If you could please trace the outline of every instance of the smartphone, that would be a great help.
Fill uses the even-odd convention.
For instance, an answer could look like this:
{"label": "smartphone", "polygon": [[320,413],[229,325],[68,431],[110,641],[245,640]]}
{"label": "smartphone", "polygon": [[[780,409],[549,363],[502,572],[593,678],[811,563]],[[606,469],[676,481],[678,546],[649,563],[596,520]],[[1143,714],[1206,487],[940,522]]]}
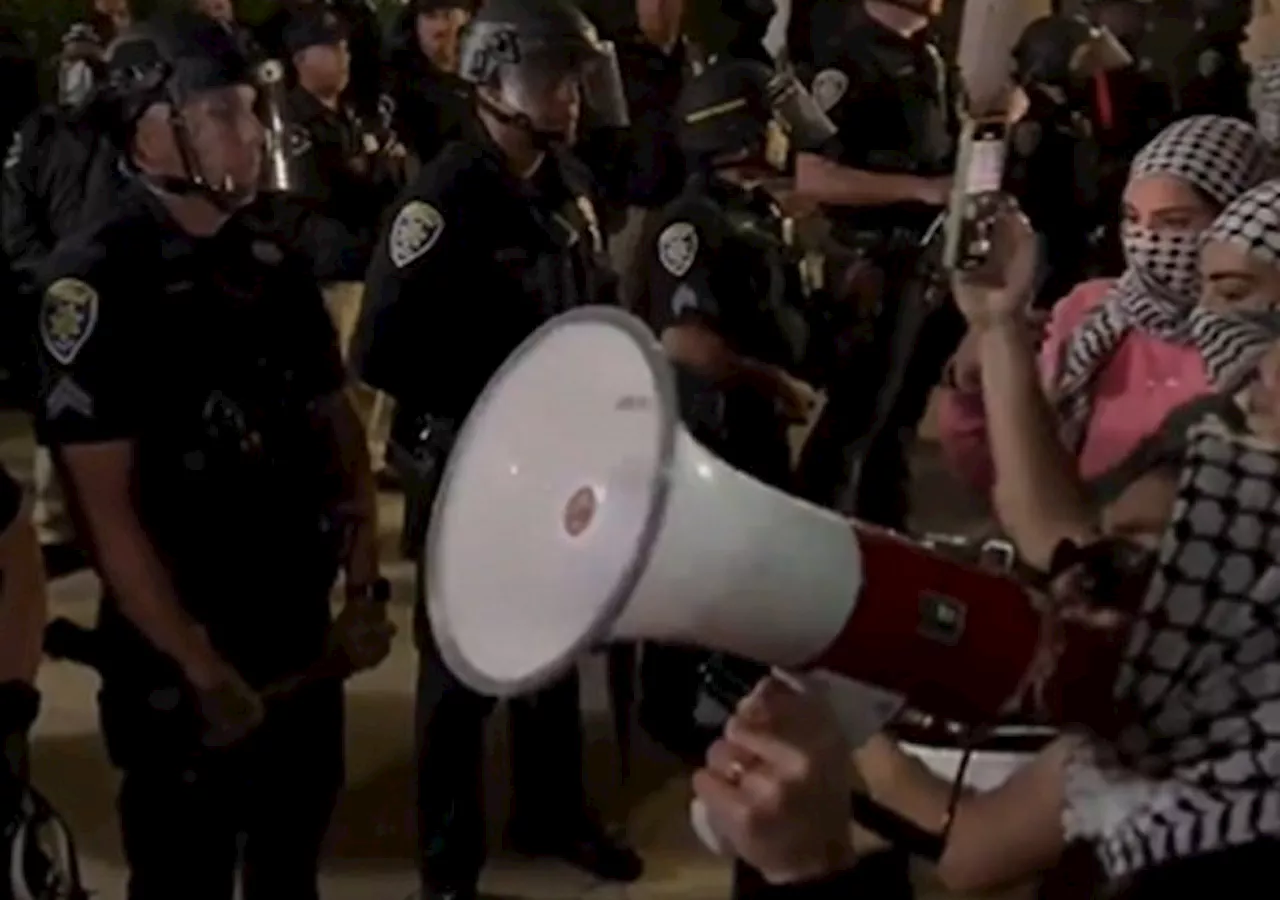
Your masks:
{"label": "smartphone", "polygon": [[984,265],[991,247],[991,229],[1001,206],[1001,194],[1007,147],[1008,130],[1005,118],[967,119],[962,130],[954,188],[947,212],[943,265],[952,270],[971,270]]}

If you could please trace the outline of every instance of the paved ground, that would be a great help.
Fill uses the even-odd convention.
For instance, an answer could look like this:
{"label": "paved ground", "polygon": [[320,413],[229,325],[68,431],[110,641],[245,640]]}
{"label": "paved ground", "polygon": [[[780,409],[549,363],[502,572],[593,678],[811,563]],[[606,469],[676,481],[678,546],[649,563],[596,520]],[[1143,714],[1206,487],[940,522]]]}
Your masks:
{"label": "paved ground", "polygon": [[[392,612],[403,628],[390,661],[378,671],[355,680],[349,690],[349,786],[335,821],[325,868],[323,896],[328,900],[403,900],[414,893],[410,796],[410,727],[414,656],[407,634],[409,571],[402,565],[391,567],[398,590]],[[558,865],[497,852],[486,874],[484,887],[494,898],[631,898],[635,900],[697,900],[726,896],[726,864],[700,850],[686,825],[687,783],[670,761],[641,738],[636,750],[637,768],[630,784],[621,787],[613,775],[615,755],[604,702],[602,667],[595,661],[588,663],[584,691],[589,724],[588,779],[608,818],[624,825],[649,862],[647,878],[627,890],[603,886]],[[35,733],[35,779],[68,818],[79,840],[89,885],[100,900],[123,900],[121,855],[114,819],[115,776],[106,761],[95,722],[96,677],[74,666],[50,663],[40,677],[46,705]],[[928,528],[971,528],[982,519],[980,509],[940,471],[934,451],[926,444],[919,455],[917,491]],[[97,583],[85,574],[54,586],[53,613],[86,621],[92,614]],[[490,800],[494,838],[500,843],[505,778],[501,718],[495,719],[491,758]],[[19,422],[0,419],[0,457],[17,472],[29,470],[30,442]],[[385,522],[397,522],[397,498],[383,497]],[[394,534],[389,529],[386,545],[394,546]]]}

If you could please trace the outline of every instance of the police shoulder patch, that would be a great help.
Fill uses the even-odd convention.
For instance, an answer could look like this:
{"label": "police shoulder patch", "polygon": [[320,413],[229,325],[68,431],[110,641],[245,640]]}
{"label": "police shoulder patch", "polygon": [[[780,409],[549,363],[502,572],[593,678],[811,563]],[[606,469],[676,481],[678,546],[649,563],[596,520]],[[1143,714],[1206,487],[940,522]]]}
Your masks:
{"label": "police shoulder patch", "polygon": [[425,255],[437,242],[445,226],[444,218],[435,207],[423,201],[413,200],[403,206],[394,219],[390,234],[388,251],[392,263],[398,268],[403,268]]}
{"label": "police shoulder patch", "polygon": [[96,290],[83,281],[73,278],[64,278],[56,281],[46,290],[42,304],[39,327],[42,343],[55,360],[64,365],[72,363],[95,329],[99,315],[99,296]]}
{"label": "police shoulder patch", "polygon": [[846,73],[838,69],[829,68],[821,71],[815,76],[812,86],[812,94],[817,104],[824,112],[828,112],[838,104],[848,90],[849,84],[849,78]]}
{"label": "police shoulder patch", "polygon": [[690,222],[679,221],[667,226],[659,235],[657,243],[657,251],[659,260],[664,269],[673,276],[680,278],[687,274],[695,262],[699,248],[699,242],[697,230]]}

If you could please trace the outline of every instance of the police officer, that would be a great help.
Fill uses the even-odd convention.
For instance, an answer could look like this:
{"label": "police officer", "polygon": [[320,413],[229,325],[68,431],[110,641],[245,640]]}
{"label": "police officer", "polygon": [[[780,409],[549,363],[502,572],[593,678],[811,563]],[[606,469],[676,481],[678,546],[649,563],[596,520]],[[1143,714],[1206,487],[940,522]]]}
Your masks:
{"label": "police officer", "polygon": [[[885,277],[872,342],[848,358],[828,390],[828,403],[801,460],[801,491],[811,500],[890,525],[902,526],[905,515],[906,445],[944,362],[962,333],[962,322],[934,316],[908,355],[890,348],[918,328],[908,320],[923,315],[918,307],[928,273],[922,272],[920,244],[949,198],[958,129],[955,113],[957,79],[927,35],[929,23],[938,10],[934,0],[895,0],[891,3],[858,2],[845,7],[840,27],[814,35],[812,95],[839,128],[838,139],[820,153],[799,152],[796,163],[796,191],[821,203],[832,224],[832,236],[842,249],[875,262]],[[898,380],[904,385],[897,399],[877,397],[877,389]],[[891,419],[876,408],[892,406]],[[905,374],[891,374],[891,367],[905,367]]]}
{"label": "police officer", "polygon": [[[465,140],[451,144],[423,169],[401,200],[369,272],[363,317],[351,355],[363,379],[398,402],[391,435],[394,457],[416,510],[406,529],[409,550],[417,554],[432,491],[454,432],[497,367],[540,323],[569,308],[614,300],[613,281],[606,272],[603,240],[584,171],[569,154],[583,107],[591,106],[603,120],[621,122],[625,114],[613,58],[581,12],[562,0],[487,0],[463,35],[460,75],[474,86],[478,130]],[[419,835],[426,897],[474,897],[484,854],[484,828],[480,792],[483,723],[495,700],[471,693],[444,667],[419,604],[418,638],[421,651],[418,708]],[[512,702],[514,775],[512,839],[522,850],[558,856],[609,880],[631,881],[643,868],[632,851],[611,841],[588,811],[583,789],[578,678],[573,674],[544,692]]]}
{"label": "police officer", "polygon": [[684,412],[695,435],[736,466],[782,488],[791,480],[787,426],[807,417],[813,392],[800,381],[809,343],[807,308],[791,224],[761,184],[785,171],[792,142],[799,148],[815,148],[832,137],[835,128],[799,84],[759,62],[723,57],[687,84],[676,107],[679,141],[692,171],[683,193],[656,218],[646,256],[646,291],[650,322],[689,381]]}
{"label": "police officer", "polygon": [[382,94],[381,30],[372,0],[278,0],[275,12],[255,30],[258,43],[270,58],[289,59],[284,32],[299,12],[315,8],[330,9],[340,17],[346,32],[351,58],[351,83],[348,97],[362,116],[373,118],[377,116]]}
{"label": "police officer", "polygon": [[[703,443],[739,469],[785,490],[790,488],[791,466],[787,427],[808,417],[814,393],[802,380],[811,364],[811,346],[825,338],[814,296],[807,294],[790,222],[761,184],[785,171],[791,148],[814,149],[832,137],[835,128],[798,83],[761,62],[722,55],[684,87],[676,107],[677,135],[691,174],[680,196],[658,214],[645,241],[642,285],[649,321],[677,367],[685,425]],[[655,739],[692,765],[698,765],[723,723],[701,699],[699,670],[709,656],[689,649],[648,644],[644,647],[641,668],[640,722]],[[765,673],[745,660],[717,659],[718,674],[751,686]]]}
{"label": "police officer", "polygon": [[[1036,298],[1042,306],[1050,306],[1086,278],[1092,236],[1107,216],[1114,216],[1114,207],[1099,209],[1097,190],[1100,152],[1085,111],[1090,103],[1094,71],[1103,68],[1092,60],[1110,46],[1109,41],[1078,17],[1048,16],[1033,21],[1023,32],[1013,50],[1014,74],[1026,102],[1026,110],[1011,130],[1004,189],[1017,200],[1041,240],[1042,271]],[[1126,62],[1122,50],[1115,62]]]}
{"label": "police officer", "polygon": [[470,3],[465,0],[413,0],[403,11],[399,19],[391,63],[392,70],[390,95],[394,103],[393,121],[395,130],[420,162],[429,162],[444,145],[461,137],[465,125],[471,118],[470,86],[457,75],[460,30],[470,16]]}
{"label": "police officer", "polygon": [[292,158],[298,180],[294,193],[330,217],[362,229],[374,227],[383,208],[393,199],[402,170],[405,149],[390,132],[368,125],[346,101],[345,94],[350,82],[350,58],[345,27],[337,13],[323,6],[314,6],[298,11],[284,29],[284,41],[296,75],[296,84],[288,94],[285,116],[291,127],[286,151]]}
{"label": "police officer", "polygon": [[[128,171],[143,186],[107,216],[60,246],[40,269],[38,430],[54,451],[105,590],[96,632],[104,651],[100,705],[106,744],[123,777],[118,807],[133,900],[184,897],[231,900],[238,869],[244,898],[316,897],[317,865],[343,769],[342,675],[377,664],[390,649],[376,549],[376,506],[363,435],[344,393],[344,373],[334,336],[307,264],[239,219],[258,191],[264,131],[255,115],[250,68],[230,35],[210,19],[189,15],[153,21],[120,37],[108,61],[129,140]],[[345,573],[347,606],[331,624],[328,596],[339,569]]]}

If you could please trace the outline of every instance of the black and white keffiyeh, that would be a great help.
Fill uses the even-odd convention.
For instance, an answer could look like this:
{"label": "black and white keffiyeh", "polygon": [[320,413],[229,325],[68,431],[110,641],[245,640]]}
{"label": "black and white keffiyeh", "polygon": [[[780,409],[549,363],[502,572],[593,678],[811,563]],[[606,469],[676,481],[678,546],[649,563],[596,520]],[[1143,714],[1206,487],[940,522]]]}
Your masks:
{"label": "black and white keffiyeh", "polygon": [[1191,430],[1172,522],[1161,543],[1158,565],[1129,640],[1114,695],[1133,723],[1104,749],[1093,745],[1077,754],[1068,769],[1064,825],[1068,838],[1092,841],[1110,876],[1117,878],[1169,860],[1251,843],[1261,837],[1280,837],[1280,447],[1228,431],[1219,419],[1211,418]]}
{"label": "black and white keffiyeh", "polygon": [[1280,179],[1273,179],[1255,187],[1234,200],[1205,232],[1203,241],[1235,245],[1269,266],[1280,268]]}
{"label": "black and white keffiyeh", "polygon": [[[1129,331],[1136,328],[1162,341],[1198,347],[1215,384],[1229,383],[1242,371],[1252,369],[1250,331],[1212,314],[1193,314],[1199,295],[1199,232],[1124,226],[1122,235],[1128,268],[1101,304],[1087,316],[1063,345],[1056,391],[1064,438],[1071,449],[1078,450],[1091,412],[1093,379]],[[1253,127],[1239,120],[1220,116],[1194,116],[1169,125],[1134,158],[1129,180],[1160,174],[1176,177],[1191,184],[1215,202],[1224,206],[1267,178],[1273,170],[1269,149]]]}

